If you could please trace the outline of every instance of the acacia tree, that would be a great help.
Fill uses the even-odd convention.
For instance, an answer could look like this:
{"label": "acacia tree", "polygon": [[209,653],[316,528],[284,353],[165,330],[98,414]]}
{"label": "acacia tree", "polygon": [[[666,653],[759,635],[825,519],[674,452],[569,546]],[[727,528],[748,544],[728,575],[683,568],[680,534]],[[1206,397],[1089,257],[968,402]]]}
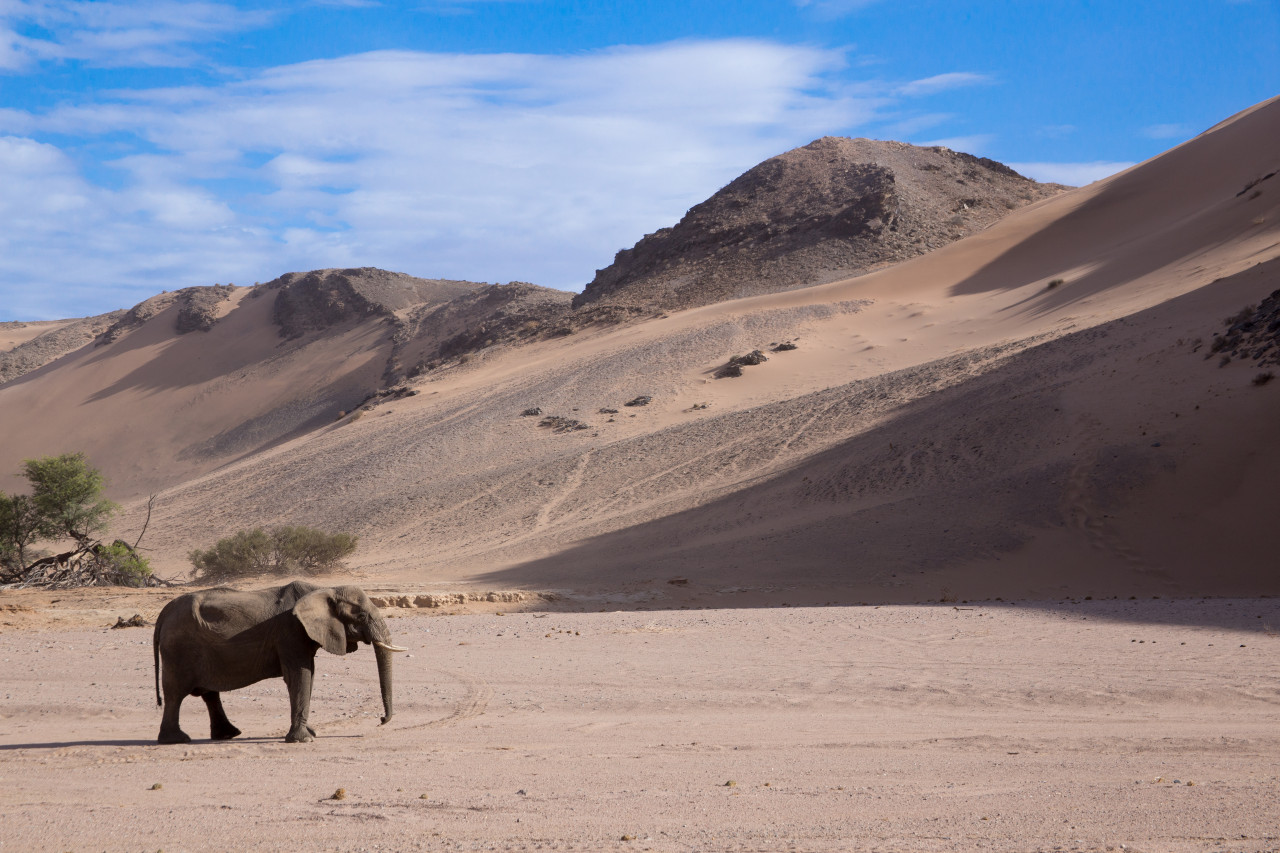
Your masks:
{"label": "acacia tree", "polygon": [[72,453],[24,461],[24,472],[32,487],[31,499],[50,529],[45,531],[46,535],[65,535],[74,539],[82,546],[95,534],[104,531],[110,518],[119,507],[103,496],[105,482],[101,472],[89,465],[84,453]]}
{"label": "acacia tree", "polygon": [[[94,538],[105,530],[118,505],[103,496],[105,482],[102,474],[90,465],[82,452],[25,461],[22,467],[33,492],[29,495],[0,495],[0,581],[43,586],[78,586],[99,584],[154,585],[148,562],[137,553],[137,542],[132,546],[118,540],[108,545]],[[37,540],[55,540],[69,537],[78,543],[74,551],[29,561],[28,547]]]}

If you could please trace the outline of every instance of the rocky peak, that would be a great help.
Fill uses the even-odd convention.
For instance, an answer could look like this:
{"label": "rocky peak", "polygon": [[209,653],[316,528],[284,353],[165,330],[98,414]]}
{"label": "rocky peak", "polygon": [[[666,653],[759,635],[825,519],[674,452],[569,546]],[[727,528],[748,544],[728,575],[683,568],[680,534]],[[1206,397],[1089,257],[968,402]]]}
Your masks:
{"label": "rocky peak", "polygon": [[406,274],[365,267],[349,269],[330,269],[288,273],[260,287],[276,293],[273,316],[283,338],[297,338],[309,332],[323,330],[348,320],[357,320],[380,315],[389,317],[408,309],[443,303],[462,295],[484,288],[483,284],[463,281],[417,278]]}
{"label": "rocky peak", "polygon": [[1061,191],[1062,186],[1039,184],[994,161],[938,147],[924,148],[896,142],[825,137],[760,163],[693,208],[678,224],[646,236],[632,248],[619,251],[612,266],[600,271],[575,301],[575,305],[612,304],[662,309],[686,308],[738,297],[818,284],[850,276],[918,255],[984,228],[1018,207]]}

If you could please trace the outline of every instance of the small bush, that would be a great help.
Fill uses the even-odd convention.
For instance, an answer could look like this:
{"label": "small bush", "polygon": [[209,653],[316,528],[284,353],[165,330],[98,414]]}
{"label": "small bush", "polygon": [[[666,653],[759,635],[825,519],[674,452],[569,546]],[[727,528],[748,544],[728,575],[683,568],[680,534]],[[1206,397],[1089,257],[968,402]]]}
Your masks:
{"label": "small bush", "polygon": [[209,578],[246,576],[263,573],[269,570],[271,553],[270,538],[262,528],[256,528],[250,531],[241,531],[228,538],[220,539],[209,551],[193,550],[188,556],[198,575]]}
{"label": "small bush", "polygon": [[317,574],[337,568],[343,559],[355,550],[358,538],[344,533],[328,534],[316,529],[302,526],[282,526],[267,532],[261,528],[240,532],[219,541],[208,551],[194,550],[189,554],[195,576],[203,580],[216,580],[268,574]]}
{"label": "small bush", "polygon": [[114,570],[118,576],[120,583],[125,586],[144,587],[151,576],[152,571],[148,560],[142,557],[132,548],[121,540],[117,540],[110,545],[101,546],[97,552],[97,559],[106,566]]}

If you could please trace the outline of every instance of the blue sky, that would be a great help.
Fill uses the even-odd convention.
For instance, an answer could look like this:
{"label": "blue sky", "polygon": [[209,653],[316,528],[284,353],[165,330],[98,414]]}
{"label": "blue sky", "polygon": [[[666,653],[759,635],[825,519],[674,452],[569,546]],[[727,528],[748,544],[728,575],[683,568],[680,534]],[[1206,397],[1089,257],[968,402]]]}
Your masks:
{"label": "blue sky", "polygon": [[0,320],[72,318],[132,305],[160,291],[195,285],[267,281],[288,270],[374,265],[419,276],[498,282],[520,280],[577,291],[640,236],[677,221],[687,209],[763,159],[827,134],[945,145],[1000,160],[1037,179],[1083,184],[1157,154],[1244,108],[1280,93],[1280,7],[1274,0],[1098,1],[747,0],[734,3],[658,0],[618,3],[505,0],[218,2],[0,0]]}

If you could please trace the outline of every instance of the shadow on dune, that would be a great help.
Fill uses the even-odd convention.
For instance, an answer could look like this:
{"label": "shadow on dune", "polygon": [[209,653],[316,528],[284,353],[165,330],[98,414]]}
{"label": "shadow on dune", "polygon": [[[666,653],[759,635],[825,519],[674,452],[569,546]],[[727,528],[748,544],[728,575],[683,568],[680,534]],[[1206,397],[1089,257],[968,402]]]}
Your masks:
{"label": "shadow on dune", "polygon": [[[1114,334],[1111,323],[1067,336],[1008,357],[999,367],[904,405],[892,418],[709,503],[577,542],[557,554],[490,573],[482,580],[498,586],[568,590],[576,598],[603,606],[656,608],[991,601],[998,598],[1051,603],[1061,599],[1278,594],[1280,579],[1258,563],[1268,508],[1242,498],[1233,510],[1255,521],[1251,541],[1215,540],[1217,561],[1207,566],[1193,547],[1213,522],[1170,524],[1157,537],[1128,542],[1113,533],[1149,511],[1142,503],[1154,494],[1173,501],[1178,517],[1195,519],[1204,498],[1177,475],[1201,439],[1156,441],[1134,431],[1111,435],[1092,426],[1107,414],[1100,409],[1071,411],[1063,398],[1087,382],[1100,406],[1149,407],[1150,401],[1111,367],[1121,360],[1133,361],[1144,336]],[[866,390],[848,386],[811,405],[825,417],[843,418]],[[1243,446],[1214,451],[1254,459],[1258,454]],[[757,436],[762,443],[782,440],[774,433]],[[1153,621],[1167,621],[1152,607]]]}
{"label": "shadow on dune", "polygon": [[1016,605],[1012,603],[984,602],[983,607],[1016,607],[1056,614],[1065,619],[1120,622],[1138,625],[1156,625],[1219,629],[1253,635],[1257,641],[1273,642],[1280,633],[1280,598],[1271,595],[1254,598],[1215,598],[1209,597],[1171,598],[1159,597],[1130,598],[1123,597],[1090,601],[1079,599],[1059,601],[1037,601]]}
{"label": "shadow on dune", "polygon": [[[252,348],[234,340],[227,342],[219,340],[222,323],[207,332],[193,332],[178,336],[167,318],[175,309],[170,308],[151,319],[146,326],[134,331],[124,339],[107,345],[87,360],[87,364],[109,359],[127,363],[125,357],[130,351],[157,346],[156,355],[113,383],[99,390],[87,399],[92,403],[124,392],[137,391],[152,393],[204,384],[268,366],[304,348],[313,338],[278,344],[275,329],[264,327],[260,333],[271,346],[264,349],[261,343]],[[390,334],[380,325],[368,324],[356,340],[351,341],[348,356],[383,350],[390,353]],[[381,372],[376,369],[365,379],[339,373],[332,385],[342,390],[351,385],[372,385],[366,391],[376,390],[376,381]],[[352,324],[326,331],[325,336],[336,337],[358,330],[360,324]],[[228,321],[245,308],[236,308],[224,322]]]}

